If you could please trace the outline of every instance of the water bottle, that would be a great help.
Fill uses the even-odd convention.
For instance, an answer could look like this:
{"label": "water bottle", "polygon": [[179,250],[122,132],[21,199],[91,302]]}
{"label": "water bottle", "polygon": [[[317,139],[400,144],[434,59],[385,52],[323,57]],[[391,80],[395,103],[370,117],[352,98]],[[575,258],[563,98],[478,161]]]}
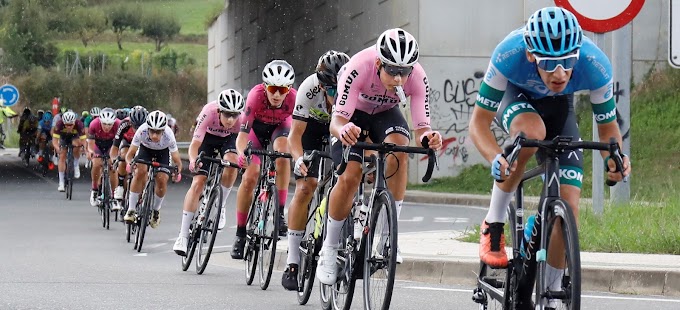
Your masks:
{"label": "water bottle", "polygon": [[327,204],[327,197],[324,197],[321,202],[319,208],[317,208],[317,212],[315,214],[315,221],[314,238],[317,239],[319,238],[322,232],[323,223],[322,222],[325,211]]}
{"label": "water bottle", "polygon": [[361,201],[359,202],[354,203],[359,206],[356,210],[357,210],[357,213],[355,217],[354,230],[353,234],[355,239],[360,239],[366,222],[366,218],[368,210],[368,206]]}
{"label": "water bottle", "polygon": [[527,257],[525,249],[526,245],[528,245],[531,240],[533,230],[535,222],[535,215],[532,215],[528,217],[527,222],[524,229],[524,241],[520,248],[520,253],[523,258]]}

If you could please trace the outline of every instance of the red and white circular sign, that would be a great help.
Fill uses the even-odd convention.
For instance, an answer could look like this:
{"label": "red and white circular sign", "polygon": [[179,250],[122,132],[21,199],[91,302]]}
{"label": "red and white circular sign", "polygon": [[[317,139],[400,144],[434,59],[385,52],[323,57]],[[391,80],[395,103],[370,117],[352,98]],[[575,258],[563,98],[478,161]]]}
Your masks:
{"label": "red and white circular sign", "polygon": [[631,22],[640,11],[646,0],[618,0],[614,1],[610,0],[554,0],[555,4],[568,10],[576,16],[580,24],[584,30],[600,33],[610,32],[620,28]]}

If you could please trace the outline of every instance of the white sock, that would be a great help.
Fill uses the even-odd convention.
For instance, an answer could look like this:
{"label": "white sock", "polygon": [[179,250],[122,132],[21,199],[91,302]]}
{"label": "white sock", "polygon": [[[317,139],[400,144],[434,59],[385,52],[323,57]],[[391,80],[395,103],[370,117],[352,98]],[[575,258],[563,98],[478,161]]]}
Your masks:
{"label": "white sock", "polygon": [[564,272],[564,269],[561,269],[553,267],[548,264],[546,264],[546,271],[547,281],[550,285],[548,287],[550,291],[560,291],[561,289],[561,284],[562,276]]}
{"label": "white sock", "polygon": [[155,198],[153,208],[153,210],[159,211],[161,209],[161,205],[164,199],[164,197],[160,197],[158,196],[154,193]]}
{"label": "white sock", "polygon": [[140,193],[131,192],[130,190],[129,196],[128,207],[128,211],[132,210],[135,211],[136,211],[136,205],[139,199],[139,197]]}
{"label": "white sock", "polygon": [[401,210],[402,210],[403,200],[397,200],[399,201],[395,201],[397,217],[398,220],[400,218]]}
{"label": "white sock", "polygon": [[74,166],[75,168],[79,168],[79,158],[74,158]]}
{"label": "white sock", "polygon": [[300,261],[300,253],[299,248],[301,240],[304,234],[304,230],[294,230],[288,229],[288,249],[287,264],[295,264],[299,265]]}
{"label": "white sock", "polygon": [[194,216],[194,212],[187,211],[183,211],[183,213],[180,232],[178,236],[188,238],[189,236],[189,230],[191,222]]}
{"label": "white sock", "polygon": [[504,223],[507,219],[507,208],[509,204],[513,197],[514,192],[507,193],[502,190],[498,187],[497,182],[494,181],[489,210],[485,219],[486,223]]}
{"label": "white sock", "polygon": [[64,184],[65,182],[64,180],[65,176],[65,172],[60,172],[58,173],[59,177],[59,182],[60,184]]}
{"label": "white sock", "polygon": [[327,233],[322,246],[338,248],[339,239],[343,224],[344,224],[344,220],[339,221],[334,219],[329,215],[327,222]]}
{"label": "white sock", "polygon": [[227,187],[220,185],[222,189],[222,209],[225,210],[227,205],[227,199],[232,189],[232,187]]}

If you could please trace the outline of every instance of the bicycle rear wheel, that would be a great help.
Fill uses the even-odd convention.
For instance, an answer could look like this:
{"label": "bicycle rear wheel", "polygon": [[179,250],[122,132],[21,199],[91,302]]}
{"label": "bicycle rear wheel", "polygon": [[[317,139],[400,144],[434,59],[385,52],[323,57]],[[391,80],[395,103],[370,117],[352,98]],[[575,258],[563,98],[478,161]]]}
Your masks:
{"label": "bicycle rear wheel", "polygon": [[[559,199],[549,203],[547,209],[552,215],[546,223],[546,249],[550,248],[551,242],[556,243],[562,235],[563,245],[563,254],[556,257],[551,257],[549,251],[540,250],[537,254],[537,262],[536,304],[557,309],[579,310],[581,294],[581,275],[580,252],[577,228],[573,213],[566,201]],[[547,262],[565,262],[564,268],[559,268],[560,272],[558,275],[550,275],[546,272]]]}
{"label": "bicycle rear wheel", "polygon": [[206,269],[217,236],[218,228],[222,206],[222,190],[220,186],[216,186],[211,192],[205,212],[204,217],[203,224],[200,230],[200,234],[198,244],[198,255],[196,263],[196,270],[197,274],[202,274]]}
{"label": "bicycle rear wheel", "polygon": [[[321,203],[318,196],[308,205],[308,219],[304,235],[305,237],[300,244],[299,248],[300,256],[300,264],[297,278],[299,290],[297,294],[298,304],[305,305],[308,301],[311,295],[315,280],[316,266],[316,257],[317,257],[323,242],[322,235],[320,235],[316,238],[314,237],[317,224],[317,219],[316,213],[320,210],[312,206],[317,203]],[[324,225],[326,217],[324,215],[317,218],[320,222],[319,225]]]}
{"label": "bicycle rear wheel", "polygon": [[188,239],[188,243],[186,256],[182,257],[182,270],[184,271],[188,270],[188,269],[191,264],[196,248],[199,237],[200,231],[200,227],[195,219],[199,215],[195,215],[194,219],[192,221],[190,228],[190,234]]}
{"label": "bicycle rear wheel", "polygon": [[267,193],[267,203],[261,215],[261,222],[262,224],[260,244],[260,257],[258,261],[260,270],[260,287],[262,290],[266,290],[270,282],[275,262],[276,251],[276,247],[279,236],[278,237],[279,229],[279,210],[278,193],[275,186],[271,185]]}
{"label": "bicycle rear wheel", "polygon": [[254,279],[257,267],[259,250],[258,237],[256,233],[257,225],[259,218],[259,211],[261,207],[260,202],[257,201],[257,194],[259,194],[259,190],[256,190],[255,198],[250,208],[248,218],[246,225],[246,243],[244,249],[245,275],[247,285],[251,285]]}
{"label": "bicycle rear wheel", "polygon": [[364,280],[363,284],[364,292],[364,309],[378,309],[387,310],[390,306],[395,277],[396,269],[397,238],[398,234],[397,226],[396,209],[393,197],[388,191],[381,191],[375,199],[373,207],[370,213],[369,233],[366,237],[366,243],[364,263]]}

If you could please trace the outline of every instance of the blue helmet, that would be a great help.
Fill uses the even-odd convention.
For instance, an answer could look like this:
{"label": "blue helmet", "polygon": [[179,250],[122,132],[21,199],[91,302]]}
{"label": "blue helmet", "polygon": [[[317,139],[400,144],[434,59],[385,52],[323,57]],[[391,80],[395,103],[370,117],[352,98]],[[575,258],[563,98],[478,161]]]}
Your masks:
{"label": "blue helmet", "polygon": [[47,111],[44,114],[43,112],[42,120],[45,122],[51,122],[52,118],[53,118],[52,113],[53,112]]}
{"label": "blue helmet", "polygon": [[524,40],[528,51],[532,53],[537,53],[546,56],[551,56],[558,57],[569,53],[581,47],[582,43],[583,32],[575,16],[569,11],[559,7],[547,7],[537,11],[530,16],[524,30]]}

